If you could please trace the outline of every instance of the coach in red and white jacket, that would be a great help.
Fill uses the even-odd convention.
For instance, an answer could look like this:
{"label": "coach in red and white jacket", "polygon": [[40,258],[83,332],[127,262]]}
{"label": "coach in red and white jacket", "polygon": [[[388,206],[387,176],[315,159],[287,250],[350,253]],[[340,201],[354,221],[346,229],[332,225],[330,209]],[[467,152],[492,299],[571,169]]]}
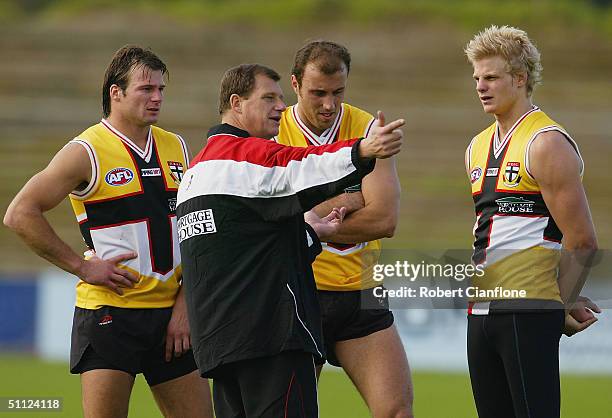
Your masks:
{"label": "coach in red and white jacket", "polygon": [[277,72],[261,65],[249,64],[227,70],[222,81],[220,100],[222,123],[209,130],[208,143],[194,159],[181,184],[178,194],[177,216],[187,303],[195,356],[202,375],[214,378],[215,413],[222,418],[242,411],[248,416],[317,416],[316,382],[314,364],[324,359],[319,310],[311,263],[320,249],[317,235],[328,235],[340,219],[338,211],[321,220],[309,213],[310,228],[304,221],[304,213],[322,201],[357,183],[374,168],[375,158],[386,158],[400,151],[403,119],[384,126],[382,116],[369,138],[345,141],[318,147],[287,147],[268,140],[278,133],[281,114],[285,107]]}

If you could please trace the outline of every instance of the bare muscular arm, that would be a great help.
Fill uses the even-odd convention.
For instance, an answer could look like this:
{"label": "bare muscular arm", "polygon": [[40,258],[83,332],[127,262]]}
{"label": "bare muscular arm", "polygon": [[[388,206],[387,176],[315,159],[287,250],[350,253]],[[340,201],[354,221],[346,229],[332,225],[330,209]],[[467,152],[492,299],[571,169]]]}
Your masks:
{"label": "bare muscular arm", "polygon": [[31,178],[11,202],[4,217],[4,224],[17,233],[23,241],[39,255],[66,271],[79,277],[88,283],[104,285],[121,294],[120,287],[130,287],[138,280],[130,273],[117,267],[115,263],[135,257],[135,254],[125,254],[105,261],[95,257],[87,261],[77,254],[58,236],[44,216],[45,212],[55,207],[73,190],[83,183],[89,181],[91,174],[90,160],[84,148],[78,144],[70,143],[60,150],[46,168]]}
{"label": "bare muscular arm", "polygon": [[[581,162],[574,148],[562,134],[556,131],[541,133],[530,148],[529,157],[532,174],[539,184],[543,198],[552,216],[563,235],[563,250],[558,280],[561,297],[571,316],[579,320],[568,325],[573,329],[567,330],[568,323],[566,319],[566,332],[573,333],[581,331],[597,320],[593,315],[582,308],[575,308],[584,312],[576,312],[572,306],[577,299],[588,275],[590,262],[597,249],[597,240],[585,192],[580,178]],[[592,304],[591,309],[598,311],[596,305]]]}
{"label": "bare muscular arm", "polygon": [[[396,229],[399,213],[400,191],[399,180],[396,171],[394,158],[377,161],[374,171],[365,177],[362,182],[362,194],[364,202],[364,206],[353,211],[347,210],[348,214],[336,232],[328,241],[333,242],[349,244],[369,241],[387,237],[392,237]],[[348,193],[349,196],[356,193]]]}

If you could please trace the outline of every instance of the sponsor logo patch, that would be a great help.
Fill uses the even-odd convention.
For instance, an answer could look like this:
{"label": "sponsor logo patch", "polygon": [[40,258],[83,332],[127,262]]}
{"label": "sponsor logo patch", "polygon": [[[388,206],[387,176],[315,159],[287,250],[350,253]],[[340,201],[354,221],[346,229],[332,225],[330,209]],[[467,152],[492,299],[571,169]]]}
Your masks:
{"label": "sponsor logo patch", "polygon": [[161,176],[162,172],[160,168],[148,168],[144,169],[141,169],[141,173],[142,177],[146,177]]}
{"label": "sponsor logo patch", "polygon": [[506,187],[514,188],[518,186],[521,180],[521,176],[519,175],[520,167],[520,162],[507,162],[503,178],[503,182]]}
{"label": "sponsor logo patch", "polygon": [[176,210],[177,202],[177,198],[169,198],[168,201],[169,209],[171,212],[175,212]]}
{"label": "sponsor logo patch", "polygon": [[180,242],[199,235],[215,233],[217,232],[212,209],[199,210],[201,211],[192,212],[179,218],[177,222],[179,241]]}
{"label": "sponsor logo patch", "polygon": [[106,173],[105,178],[106,183],[112,186],[119,186],[127,184],[131,182],[134,178],[134,174],[131,170],[127,168],[120,167],[112,169]]}
{"label": "sponsor logo patch", "polygon": [[182,163],[181,162],[171,161],[167,161],[170,170],[170,174],[177,184],[180,184],[181,181],[184,173],[184,168]]}
{"label": "sponsor logo patch", "polygon": [[534,209],[535,202],[525,199],[521,197],[514,197],[510,196],[512,197],[508,197],[497,199],[496,202],[498,206],[498,213],[533,213]]}
{"label": "sponsor logo patch", "polygon": [[106,315],[104,316],[103,316],[98,324],[99,325],[101,326],[110,324],[114,321],[113,320],[111,315]]}
{"label": "sponsor logo patch", "polygon": [[472,169],[470,173],[470,180],[472,184],[479,180],[482,175],[482,170],[480,167],[476,167]]}
{"label": "sponsor logo patch", "polygon": [[497,176],[499,172],[499,168],[488,168],[486,172],[486,177],[493,177]]}

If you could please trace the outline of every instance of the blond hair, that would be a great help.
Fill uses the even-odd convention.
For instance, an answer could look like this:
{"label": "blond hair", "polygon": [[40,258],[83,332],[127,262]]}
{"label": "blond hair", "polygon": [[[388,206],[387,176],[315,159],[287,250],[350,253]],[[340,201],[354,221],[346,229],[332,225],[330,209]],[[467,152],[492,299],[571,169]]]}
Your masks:
{"label": "blond hair", "polygon": [[495,56],[499,56],[506,61],[506,71],[513,75],[522,72],[527,72],[527,95],[530,97],[536,85],[541,83],[541,76],[542,66],[540,62],[540,54],[538,50],[530,40],[525,31],[509,26],[504,26],[500,27],[493,25],[478,33],[466,46],[465,52],[469,61],[473,65],[475,61],[485,58]]}

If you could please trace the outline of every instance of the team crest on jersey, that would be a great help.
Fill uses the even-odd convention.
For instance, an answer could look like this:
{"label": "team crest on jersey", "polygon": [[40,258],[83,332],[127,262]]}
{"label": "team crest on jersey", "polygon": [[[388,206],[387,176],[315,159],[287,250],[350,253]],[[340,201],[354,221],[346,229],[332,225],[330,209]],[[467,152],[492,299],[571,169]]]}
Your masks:
{"label": "team crest on jersey", "polygon": [[482,175],[483,170],[479,167],[475,167],[475,168],[471,170],[470,175],[470,180],[472,184],[479,180]]}
{"label": "team crest on jersey", "polygon": [[167,161],[169,167],[170,173],[170,174],[177,184],[180,184],[181,181],[184,173],[184,168],[182,163],[181,162],[171,161]]}
{"label": "team crest on jersey", "polygon": [[520,167],[520,162],[507,162],[503,178],[503,182],[506,187],[513,188],[518,186],[521,180],[521,176],[519,175]]}
{"label": "team crest on jersey", "polygon": [[105,178],[106,183],[112,186],[119,186],[127,184],[132,181],[134,177],[134,173],[130,169],[122,167],[118,167],[110,170],[106,173]]}

